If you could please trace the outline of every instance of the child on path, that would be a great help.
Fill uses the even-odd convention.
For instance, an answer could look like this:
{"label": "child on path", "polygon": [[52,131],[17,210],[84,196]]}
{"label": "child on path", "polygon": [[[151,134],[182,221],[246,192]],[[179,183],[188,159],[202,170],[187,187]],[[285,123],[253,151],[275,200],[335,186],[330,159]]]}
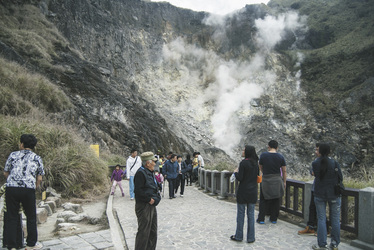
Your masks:
{"label": "child on path", "polygon": [[126,196],[125,195],[121,184],[122,177],[124,176],[124,173],[122,169],[120,169],[120,165],[117,164],[114,171],[113,172],[111,177],[111,181],[113,182],[112,186],[111,195],[114,195],[114,193],[117,183],[122,193],[122,197]]}
{"label": "child on path", "polygon": [[164,181],[164,177],[163,176],[160,172],[156,170],[155,173],[155,178],[159,185],[161,191],[162,188],[162,185]]}

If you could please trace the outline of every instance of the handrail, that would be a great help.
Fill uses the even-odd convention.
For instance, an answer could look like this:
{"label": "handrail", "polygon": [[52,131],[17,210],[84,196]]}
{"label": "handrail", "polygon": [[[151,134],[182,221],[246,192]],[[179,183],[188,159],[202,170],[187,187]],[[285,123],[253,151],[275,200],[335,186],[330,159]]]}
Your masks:
{"label": "handrail", "polygon": [[[220,172],[215,170],[214,171],[203,169],[199,169],[199,180],[200,189],[203,189],[211,195],[218,195],[218,198],[223,199],[230,197],[235,197],[236,190],[238,186],[238,181],[230,182],[230,177],[233,172],[225,171]],[[285,195],[282,200],[281,210],[303,218],[305,222],[309,220],[304,212],[309,206],[310,201],[306,200],[307,193],[311,190],[306,188],[305,182],[291,179],[287,179],[286,184],[286,190]],[[346,190],[342,192],[341,213],[341,229],[353,233],[358,234],[359,200],[359,190],[357,189],[346,188]],[[353,221],[351,220],[353,214]]]}

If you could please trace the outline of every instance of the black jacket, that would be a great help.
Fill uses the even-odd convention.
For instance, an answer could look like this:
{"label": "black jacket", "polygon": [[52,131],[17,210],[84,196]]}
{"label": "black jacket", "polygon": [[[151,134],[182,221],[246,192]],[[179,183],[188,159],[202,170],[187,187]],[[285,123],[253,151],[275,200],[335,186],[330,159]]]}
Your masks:
{"label": "black jacket", "polygon": [[155,179],[153,172],[142,166],[139,169],[136,173],[134,179],[134,183],[135,187],[134,191],[135,195],[135,199],[137,203],[149,203],[152,197],[155,201],[153,205],[157,206],[161,199],[157,182]]}
{"label": "black jacket", "polygon": [[[314,196],[317,197],[330,200],[335,199],[339,197],[339,195],[336,195],[334,191],[334,187],[338,182],[338,175],[340,179],[343,182],[343,178],[340,166],[334,159],[329,158],[328,161],[328,166],[327,171],[324,177],[321,179],[320,173],[321,171],[321,163],[322,157],[318,157],[312,164],[313,171],[315,176],[314,191]],[[337,174],[335,170],[335,165],[336,166],[338,170]]]}
{"label": "black jacket", "polygon": [[255,204],[257,201],[257,192],[258,188],[257,183],[257,177],[259,169],[257,162],[245,159],[240,162],[239,167],[239,171],[235,175],[236,179],[239,181],[239,185],[236,196],[237,199],[237,203],[241,204],[245,204],[250,203]]}

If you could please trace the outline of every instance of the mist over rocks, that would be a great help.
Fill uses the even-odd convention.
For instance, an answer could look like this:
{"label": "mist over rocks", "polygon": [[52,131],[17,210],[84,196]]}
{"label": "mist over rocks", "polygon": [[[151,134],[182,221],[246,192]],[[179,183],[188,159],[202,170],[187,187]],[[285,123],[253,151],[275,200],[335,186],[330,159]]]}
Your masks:
{"label": "mist over rocks", "polygon": [[[346,170],[354,171],[355,165],[370,167],[367,163],[373,158],[373,120],[361,112],[358,107],[364,103],[373,103],[373,73],[366,71],[371,77],[360,81],[352,92],[347,88],[343,94],[335,95],[334,90],[324,91],[320,85],[313,85],[321,77],[334,71],[325,72],[318,64],[326,66],[319,49],[334,45],[322,39],[325,33],[310,25],[314,21],[313,10],[306,7],[307,1],[300,0],[298,5],[287,6],[279,1],[272,1],[267,5],[248,5],[244,8],[227,16],[214,16],[206,13],[177,8],[167,3],[146,2],[137,0],[67,1],[48,0],[32,2],[39,6],[46,19],[53,24],[68,42],[66,47],[57,47],[53,63],[62,67],[62,72],[50,71],[38,66],[29,66],[46,75],[62,88],[74,104],[75,108],[55,118],[69,123],[77,128],[87,141],[97,143],[111,151],[128,154],[129,148],[135,147],[142,151],[154,151],[186,153],[200,151],[208,163],[218,163],[225,161],[236,165],[240,159],[240,152],[245,144],[254,145],[260,154],[271,138],[280,142],[280,151],[285,157],[291,174],[308,174],[308,168],[314,157],[314,143],[321,141],[332,142],[334,155]],[[27,61],[26,55],[7,50],[10,60]],[[324,112],[323,107],[333,101],[336,105]],[[338,63],[339,57],[330,56],[330,64]],[[11,48],[11,44],[4,44],[0,43],[1,47]],[[333,10],[334,6],[323,7],[329,11]],[[351,56],[356,56],[362,51],[356,51]],[[321,96],[313,95],[322,91]]]}

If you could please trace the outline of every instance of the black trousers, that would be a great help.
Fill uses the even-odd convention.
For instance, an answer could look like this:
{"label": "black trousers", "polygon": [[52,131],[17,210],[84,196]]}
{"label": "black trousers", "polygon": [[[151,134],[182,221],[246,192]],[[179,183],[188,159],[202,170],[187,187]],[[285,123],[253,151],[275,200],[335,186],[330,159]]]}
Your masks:
{"label": "black trousers", "polygon": [[171,198],[175,196],[174,193],[176,185],[176,178],[172,179],[166,179],[168,180],[169,188],[169,198]]}
{"label": "black trousers", "polygon": [[269,211],[270,213],[270,221],[277,221],[277,219],[279,215],[280,206],[281,198],[271,199],[266,200],[263,195],[262,188],[261,186],[260,189],[260,193],[259,212],[257,221],[264,221],[265,219],[266,212]]}
{"label": "black trousers", "polygon": [[175,192],[176,194],[180,185],[181,189],[180,194],[183,195],[184,193],[185,183],[184,176],[182,174],[178,174],[178,176],[176,180]]}
{"label": "black trousers", "polygon": [[311,195],[311,199],[309,207],[309,216],[308,220],[307,225],[312,228],[315,229],[317,228],[317,215],[316,208],[314,200],[314,193],[312,190]]}
{"label": "black trousers", "polygon": [[[24,248],[24,236],[22,226],[22,213],[19,213],[18,217],[17,226],[17,232],[16,241],[17,249],[20,248]],[[8,231],[9,221],[7,212],[4,212],[3,225],[3,238],[2,245],[3,243],[3,248],[7,248],[8,244],[7,239],[8,241],[7,233]]]}
{"label": "black trousers", "polygon": [[35,189],[12,187],[6,187],[6,202],[8,222],[6,228],[6,240],[8,248],[17,248],[17,228],[19,223],[19,217],[20,203],[22,203],[27,222],[27,237],[26,242],[28,246],[34,246],[37,241],[37,231],[36,210]]}
{"label": "black trousers", "polygon": [[136,235],[135,246],[135,250],[152,250],[156,249],[157,239],[157,212],[156,207],[147,203],[136,203],[135,208],[138,224],[138,231]]}
{"label": "black trousers", "polygon": [[191,186],[192,184],[192,178],[193,178],[192,174],[192,170],[186,173],[186,179],[185,177],[186,181],[186,182],[187,187],[189,182]]}

